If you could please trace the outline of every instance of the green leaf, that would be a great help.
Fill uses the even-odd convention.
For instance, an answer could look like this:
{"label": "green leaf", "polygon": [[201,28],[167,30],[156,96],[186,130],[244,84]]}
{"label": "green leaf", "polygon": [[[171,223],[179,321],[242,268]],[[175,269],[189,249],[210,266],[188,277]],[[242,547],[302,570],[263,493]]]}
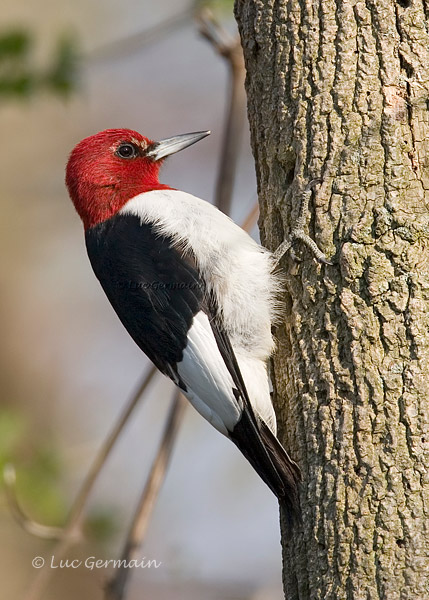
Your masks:
{"label": "green leaf", "polygon": [[31,456],[27,461],[19,463],[19,469],[17,475],[17,489],[18,497],[25,507],[29,515],[36,520],[48,525],[59,525],[64,522],[66,511],[65,501],[60,490],[59,483],[61,472],[61,463],[58,452],[54,447],[44,446],[35,448]]}
{"label": "green leaf", "polygon": [[78,54],[75,41],[68,37],[63,37],[59,41],[54,62],[51,68],[47,73],[45,77],[45,83],[52,91],[65,96],[69,95],[76,88],[78,77]]}
{"label": "green leaf", "polygon": [[0,411],[0,464],[2,469],[5,463],[10,461],[13,455],[17,450],[24,435],[26,430],[26,424],[22,416],[16,412],[9,409],[1,408]]}
{"label": "green leaf", "polygon": [[22,57],[28,53],[30,49],[32,41],[32,37],[29,32],[19,29],[4,32],[0,34],[0,61],[6,57]]}
{"label": "green leaf", "polygon": [[34,66],[31,59],[33,55],[31,51],[33,43],[32,35],[24,30],[14,30],[0,34],[0,98],[10,99],[15,98],[28,98],[41,91],[46,90],[58,96],[67,96],[74,90],[77,84],[79,60],[75,42],[70,36],[63,36],[58,39],[51,61],[51,66],[44,68]]}
{"label": "green leaf", "polygon": [[116,517],[116,513],[112,510],[104,509],[97,509],[92,511],[87,518],[85,524],[85,531],[88,537],[98,542],[103,543],[109,540],[117,533],[118,525]]}

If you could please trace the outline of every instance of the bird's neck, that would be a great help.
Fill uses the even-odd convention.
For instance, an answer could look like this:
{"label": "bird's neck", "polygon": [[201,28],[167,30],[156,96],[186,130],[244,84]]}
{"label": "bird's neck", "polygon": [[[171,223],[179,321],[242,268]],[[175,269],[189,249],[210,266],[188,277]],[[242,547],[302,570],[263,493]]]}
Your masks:
{"label": "bird's neck", "polygon": [[140,194],[156,190],[173,189],[169,186],[155,181],[150,183],[143,183],[138,186],[129,187],[121,185],[107,185],[103,186],[86,183],[85,188],[76,190],[72,195],[75,207],[83,222],[85,230],[90,228],[109,219],[119,212],[124,205],[131,199]]}

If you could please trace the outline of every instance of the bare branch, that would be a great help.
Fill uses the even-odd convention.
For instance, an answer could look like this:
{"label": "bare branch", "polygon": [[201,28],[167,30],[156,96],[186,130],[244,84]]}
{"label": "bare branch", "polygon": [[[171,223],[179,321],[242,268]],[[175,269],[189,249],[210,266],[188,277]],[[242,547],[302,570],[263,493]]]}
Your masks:
{"label": "bare branch", "polygon": [[215,18],[213,13],[209,8],[205,7],[200,10],[196,16],[196,20],[199,25],[199,32],[212,44],[219,54],[226,57],[233,51],[237,43],[238,36],[232,37],[219,23]]}
{"label": "bare branch", "polygon": [[223,137],[215,197],[215,205],[226,214],[230,213],[233,189],[243,130],[246,104],[246,97],[244,85],[245,75],[245,70],[243,54],[239,36],[233,37],[222,28],[208,9],[202,9],[197,18],[201,34],[211,43],[218,53],[226,59],[230,68],[230,84],[229,99]]}
{"label": "bare branch", "polygon": [[138,51],[147,45],[159,41],[168,34],[184,26],[191,21],[194,12],[193,7],[188,7],[187,9],[177,14],[170,17],[150,28],[124,38],[104,45],[91,51],[87,55],[87,59],[91,61],[108,60],[114,58],[121,58]]}
{"label": "bare branch", "polygon": [[93,486],[109,455],[140,399],[148,387],[154,377],[158,372],[155,366],[151,365],[148,373],[144,375],[124,410],[100,449],[88,473],[76,498],[70,513],[69,523],[76,523],[79,521]]}
{"label": "bare branch", "polygon": [[253,227],[256,223],[259,215],[259,205],[258,201],[256,201],[253,207],[244,220],[241,226],[245,231],[250,232]]}
{"label": "bare branch", "polygon": [[[143,542],[155,504],[159,494],[167,469],[185,407],[185,400],[178,389],[173,399],[160,444],[142,494],[133,520],[131,524],[121,558],[121,565],[126,565],[135,557]],[[121,566],[116,572],[115,576],[109,581],[106,587],[106,600],[123,600],[131,569]]]}
{"label": "bare branch", "polygon": [[19,503],[16,491],[16,472],[14,467],[11,463],[4,465],[3,476],[5,487],[5,492],[9,507],[13,516],[17,522],[24,530],[32,535],[40,538],[49,540],[58,539],[62,532],[62,528],[46,526],[31,519],[26,515]]}
{"label": "bare branch", "polygon": [[[70,511],[66,525],[57,535],[58,544],[50,551],[59,561],[81,536],[81,526],[85,507],[95,482],[104,466],[109,455],[140,399],[146,390],[158,370],[152,365],[149,371],[144,376],[112,430],[103,443],[83,483]],[[44,568],[38,571],[23,600],[39,600],[50,578],[55,570]]]}

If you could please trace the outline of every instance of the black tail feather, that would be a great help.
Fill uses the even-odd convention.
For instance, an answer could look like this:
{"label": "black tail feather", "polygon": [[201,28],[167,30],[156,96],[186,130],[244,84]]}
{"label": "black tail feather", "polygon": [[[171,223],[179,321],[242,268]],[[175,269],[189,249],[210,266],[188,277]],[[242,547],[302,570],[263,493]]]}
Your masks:
{"label": "black tail feather", "polygon": [[301,479],[301,475],[299,467],[289,456],[273,433],[265,423],[245,409],[239,421],[230,434],[232,440],[264,481],[277,497],[285,512],[286,519],[290,525],[299,520],[299,507],[298,484]]}
{"label": "black tail feather", "polygon": [[282,482],[282,487],[277,492],[273,490],[279,500],[280,505],[284,510],[288,525],[291,526],[300,520],[300,510],[298,488],[299,483],[302,479],[301,472],[299,466],[292,460],[275,435],[263,421],[260,421],[261,438],[267,450],[271,460],[280,475]]}

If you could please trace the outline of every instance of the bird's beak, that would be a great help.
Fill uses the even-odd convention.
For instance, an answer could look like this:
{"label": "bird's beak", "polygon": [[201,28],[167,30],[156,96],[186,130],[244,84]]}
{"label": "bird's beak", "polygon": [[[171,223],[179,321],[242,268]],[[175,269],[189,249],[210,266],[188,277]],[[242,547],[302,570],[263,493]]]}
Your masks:
{"label": "bird's beak", "polygon": [[209,131],[205,131],[201,132],[197,132],[184,134],[179,135],[156,142],[154,142],[145,155],[156,161],[175,153],[199,141],[207,136],[212,132]]}

